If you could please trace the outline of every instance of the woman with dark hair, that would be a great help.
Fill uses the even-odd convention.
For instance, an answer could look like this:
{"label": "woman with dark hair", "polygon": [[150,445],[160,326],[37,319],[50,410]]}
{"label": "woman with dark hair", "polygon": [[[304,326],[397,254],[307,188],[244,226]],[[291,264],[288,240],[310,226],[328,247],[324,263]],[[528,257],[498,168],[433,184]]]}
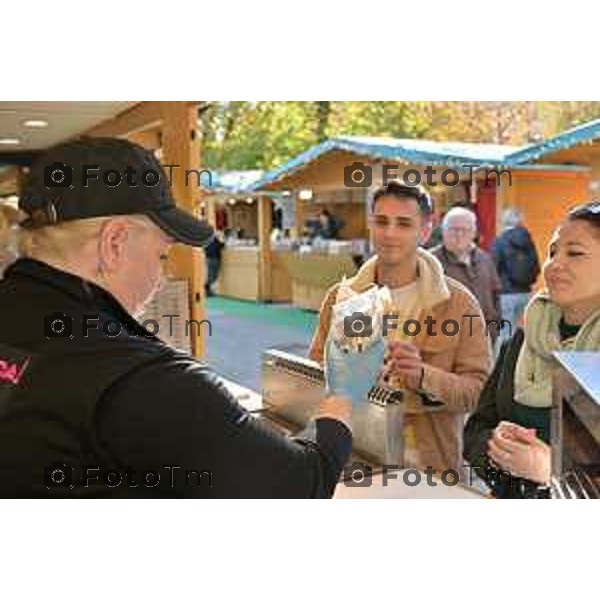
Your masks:
{"label": "woman with dark hair", "polygon": [[600,200],[570,210],[566,219],[554,232],[543,268],[546,291],[533,297],[526,309],[524,326],[503,344],[495,367],[481,394],[478,409],[468,420],[465,430],[464,456],[491,487],[494,495],[501,498],[547,497],[551,474],[550,441],[550,412],[552,401],[552,372],[556,365],[552,353],[559,350],[582,351],[600,351],[600,278],[596,275],[600,261]]}

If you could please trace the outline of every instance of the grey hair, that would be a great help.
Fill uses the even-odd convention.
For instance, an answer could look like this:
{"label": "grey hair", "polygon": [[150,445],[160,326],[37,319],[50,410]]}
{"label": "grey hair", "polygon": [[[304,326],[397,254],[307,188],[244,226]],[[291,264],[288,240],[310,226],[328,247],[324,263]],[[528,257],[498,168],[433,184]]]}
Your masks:
{"label": "grey hair", "polygon": [[508,208],[503,211],[502,218],[502,228],[507,229],[515,227],[521,224],[522,220],[522,213],[518,209],[514,208]]}
{"label": "grey hair", "polygon": [[444,217],[442,221],[442,229],[447,229],[451,220],[456,217],[467,217],[471,222],[473,229],[476,230],[477,228],[477,219],[475,214],[470,210],[466,208],[457,206],[448,210]]}

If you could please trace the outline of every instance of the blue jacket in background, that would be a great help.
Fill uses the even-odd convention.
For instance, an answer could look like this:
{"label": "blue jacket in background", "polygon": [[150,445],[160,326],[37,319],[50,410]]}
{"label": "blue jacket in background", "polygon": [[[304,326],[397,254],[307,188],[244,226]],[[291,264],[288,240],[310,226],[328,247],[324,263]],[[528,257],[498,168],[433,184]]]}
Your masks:
{"label": "blue jacket in background", "polygon": [[523,225],[507,229],[495,240],[492,249],[492,254],[502,285],[502,293],[529,293],[540,272],[540,264],[535,246],[528,230]]}

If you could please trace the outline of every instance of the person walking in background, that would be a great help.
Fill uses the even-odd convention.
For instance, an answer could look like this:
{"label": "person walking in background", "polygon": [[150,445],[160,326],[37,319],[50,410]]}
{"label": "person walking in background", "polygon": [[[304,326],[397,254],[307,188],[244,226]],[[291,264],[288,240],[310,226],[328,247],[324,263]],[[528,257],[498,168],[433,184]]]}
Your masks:
{"label": "person walking in background", "polygon": [[442,237],[442,243],[431,249],[432,254],[441,262],[446,275],[457,280],[467,287],[475,296],[481,306],[493,347],[495,346],[501,324],[501,314],[499,300],[501,285],[493,260],[489,254],[475,245],[474,241],[477,235],[477,220],[474,212],[462,207],[454,207],[446,213],[441,223]]}
{"label": "person walking in background", "polygon": [[225,244],[221,239],[218,232],[216,232],[211,241],[205,248],[206,266],[206,275],[205,292],[207,297],[213,296],[214,294],[212,287],[218,278],[220,270],[222,255],[222,251]]}
{"label": "person walking in background", "polygon": [[339,232],[343,227],[343,221],[338,217],[334,215],[327,209],[323,209],[319,215],[319,220],[318,231],[319,235],[325,239],[338,239]]}
{"label": "person walking in background", "polygon": [[522,215],[518,210],[510,208],[504,211],[502,219],[503,231],[493,244],[492,253],[498,274],[502,284],[502,292],[500,298],[502,318],[511,323],[509,327],[503,327],[501,333],[501,340],[508,339],[519,323],[525,308],[530,299],[532,288],[540,273],[540,265],[538,255],[530,234],[522,221]]}

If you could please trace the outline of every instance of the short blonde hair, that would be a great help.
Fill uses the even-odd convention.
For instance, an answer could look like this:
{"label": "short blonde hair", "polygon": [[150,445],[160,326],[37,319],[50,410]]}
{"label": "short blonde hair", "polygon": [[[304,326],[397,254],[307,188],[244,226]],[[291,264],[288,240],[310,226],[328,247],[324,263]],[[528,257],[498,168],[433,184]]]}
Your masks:
{"label": "short blonde hair", "polygon": [[0,203],[0,276],[5,268],[18,257],[18,250],[17,233],[16,229],[19,221],[19,212],[14,208],[9,205]]}
{"label": "short blonde hair", "polygon": [[[20,256],[42,260],[46,259],[67,260],[75,253],[79,252],[84,245],[100,236],[102,228],[106,223],[120,215],[90,218],[63,222],[38,228],[29,229],[21,227],[18,228],[18,252]],[[149,219],[142,215],[122,215],[136,225],[148,225]]]}

